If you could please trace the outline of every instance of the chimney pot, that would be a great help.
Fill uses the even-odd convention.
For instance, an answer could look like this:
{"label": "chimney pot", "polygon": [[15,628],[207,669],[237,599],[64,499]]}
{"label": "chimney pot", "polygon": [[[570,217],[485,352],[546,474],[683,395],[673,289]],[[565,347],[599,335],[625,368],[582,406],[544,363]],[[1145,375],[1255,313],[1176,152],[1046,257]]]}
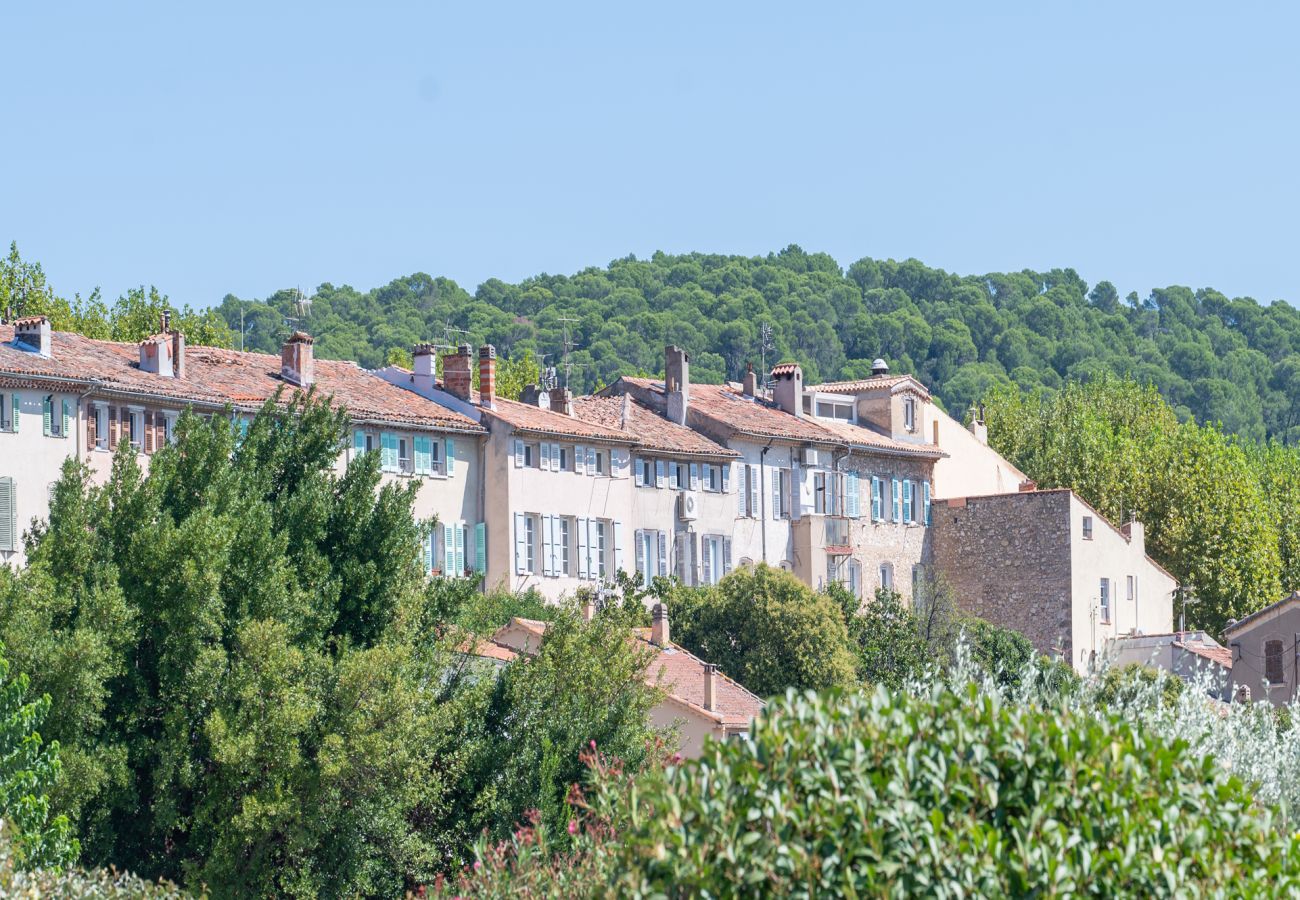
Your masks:
{"label": "chimney pot", "polygon": [[872,376],[883,376],[888,374],[889,368],[887,362],[882,358],[876,358],[872,365]]}
{"label": "chimney pot", "polygon": [[651,642],[657,647],[666,648],[670,642],[670,629],[667,608],[662,602],[657,602],[652,608]]}
{"label": "chimney pot", "polygon": [[480,405],[490,409],[495,408],[495,390],[496,352],[493,345],[483,345],[479,350],[479,359]]}
{"label": "chimney pot", "polygon": [[282,347],[281,378],[300,387],[310,387],[314,382],[314,340],[311,335],[301,331],[295,331]]}
{"label": "chimney pot", "polygon": [[689,402],[690,381],[689,374],[689,355],[682,349],[671,345],[665,348],[665,391],[667,411],[667,417],[676,424],[686,425]]}
{"label": "chimney pot", "polygon": [[800,365],[792,362],[778,364],[771,372],[774,383],[773,398],[780,409],[797,417],[803,418],[803,373]]}
{"label": "chimney pot", "polygon": [[24,317],[14,320],[15,342],[30,352],[35,352],[42,356],[47,357],[51,356],[52,334],[49,320],[45,315]]}

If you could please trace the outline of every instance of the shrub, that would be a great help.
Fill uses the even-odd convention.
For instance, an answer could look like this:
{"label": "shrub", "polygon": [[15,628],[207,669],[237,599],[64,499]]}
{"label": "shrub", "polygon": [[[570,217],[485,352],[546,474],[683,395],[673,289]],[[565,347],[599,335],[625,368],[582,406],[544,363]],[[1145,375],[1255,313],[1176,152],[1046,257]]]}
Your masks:
{"label": "shrub", "polygon": [[709,744],[703,757],[635,779],[599,778],[590,796],[586,856],[555,861],[518,844],[457,887],[467,894],[504,895],[511,884],[526,882],[545,895],[543,871],[580,868],[587,873],[586,895],[705,896],[1126,896],[1282,895],[1300,888],[1298,837],[1279,831],[1272,810],[1254,805],[1249,789],[1209,757],[1194,757],[1185,746],[1110,715],[1011,703],[975,684],[935,684],[925,693],[788,694],[757,722],[750,741]]}

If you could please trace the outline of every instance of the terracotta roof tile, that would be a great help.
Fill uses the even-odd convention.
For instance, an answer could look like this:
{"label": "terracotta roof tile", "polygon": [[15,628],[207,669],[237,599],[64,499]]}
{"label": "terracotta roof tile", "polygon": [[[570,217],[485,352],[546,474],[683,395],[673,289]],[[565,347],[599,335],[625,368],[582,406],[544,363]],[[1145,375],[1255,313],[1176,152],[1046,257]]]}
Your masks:
{"label": "terracotta roof tile", "polygon": [[1232,651],[1228,647],[1206,645],[1198,642],[1174,642],[1173,646],[1181,648],[1216,663],[1224,668],[1231,669],[1233,665]]}
{"label": "terracotta roof tile", "polygon": [[930,394],[929,390],[914,377],[910,375],[897,375],[893,376],[883,375],[863,379],[825,383],[816,385],[805,386],[805,390],[829,393],[855,394],[860,392],[895,387],[902,384],[909,384],[924,396],[928,398]]}
{"label": "terracotta roof tile", "polygon": [[617,429],[594,423],[581,418],[515,401],[497,398],[494,409],[483,409],[483,414],[499,420],[519,431],[541,434],[578,437],[615,443],[635,443],[637,437]]}
{"label": "terracotta roof tile", "polygon": [[[279,356],[188,345],[185,351],[186,378],[165,377],[140,370],[138,344],[95,340],[73,333],[53,331],[49,359],[13,347],[13,326],[0,326],[0,373],[68,379],[86,386],[97,383],[101,391],[159,397],[182,405],[193,403],[216,408],[229,403],[246,408],[259,405],[284,386],[286,403],[299,389],[281,380]],[[400,423],[416,426],[481,433],[484,429],[470,419],[395,386],[347,361],[315,360],[316,390],[332,397],[358,419]]]}
{"label": "terracotta roof tile", "polygon": [[776,364],[771,371],[771,376],[777,376],[791,374],[801,367],[797,363],[789,362]]}
{"label": "terracotta roof tile", "polygon": [[676,424],[642,404],[627,396],[626,417],[624,422],[624,396],[582,397],[574,400],[575,416],[585,422],[619,430],[637,441],[642,449],[672,454],[735,458],[740,454],[718,444],[690,428]]}

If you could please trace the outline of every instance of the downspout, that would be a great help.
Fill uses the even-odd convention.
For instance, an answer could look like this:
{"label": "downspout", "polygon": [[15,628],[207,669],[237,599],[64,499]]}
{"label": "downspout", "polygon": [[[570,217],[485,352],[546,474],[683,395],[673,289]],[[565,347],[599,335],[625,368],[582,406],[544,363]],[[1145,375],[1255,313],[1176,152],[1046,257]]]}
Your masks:
{"label": "downspout", "polygon": [[487,445],[490,439],[490,435],[477,435],[478,451],[478,519],[484,524],[483,535],[484,546],[483,550],[484,570],[482,574],[480,587],[483,593],[487,593],[489,563],[488,548],[488,529],[486,515],[486,463]]}
{"label": "downspout", "polygon": [[[80,419],[80,415],[83,403],[87,397],[97,389],[102,383],[99,379],[94,379],[90,384],[85,391],[78,395],[77,402],[78,421],[76,429],[77,430],[76,443],[76,458],[80,462],[82,454],[82,449],[81,445],[85,434],[85,426]],[[84,449],[88,452],[90,448],[88,447]]]}
{"label": "downspout", "polygon": [[765,498],[767,491],[763,488],[766,482],[765,471],[765,457],[770,450],[775,439],[769,439],[768,444],[760,450],[760,518],[761,551],[764,565],[768,563],[767,553],[766,530]]}

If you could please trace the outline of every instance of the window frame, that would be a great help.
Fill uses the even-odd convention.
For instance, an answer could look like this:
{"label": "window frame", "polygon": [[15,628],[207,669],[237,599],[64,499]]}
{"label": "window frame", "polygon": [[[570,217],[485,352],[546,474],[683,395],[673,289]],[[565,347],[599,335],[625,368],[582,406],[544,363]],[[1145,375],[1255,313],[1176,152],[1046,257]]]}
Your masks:
{"label": "window frame", "polygon": [[1099,584],[1099,619],[1102,624],[1112,624],[1112,599],[1111,580],[1107,577],[1101,577]]}
{"label": "window frame", "polygon": [[[1265,678],[1269,687],[1282,686],[1286,684],[1285,661],[1285,644],[1281,639],[1271,638],[1263,642],[1264,670]],[[1278,678],[1274,678],[1272,668],[1276,664]]]}
{"label": "window frame", "polygon": [[1082,539],[1090,541],[1094,539],[1094,529],[1093,516],[1089,515],[1082,516]]}

